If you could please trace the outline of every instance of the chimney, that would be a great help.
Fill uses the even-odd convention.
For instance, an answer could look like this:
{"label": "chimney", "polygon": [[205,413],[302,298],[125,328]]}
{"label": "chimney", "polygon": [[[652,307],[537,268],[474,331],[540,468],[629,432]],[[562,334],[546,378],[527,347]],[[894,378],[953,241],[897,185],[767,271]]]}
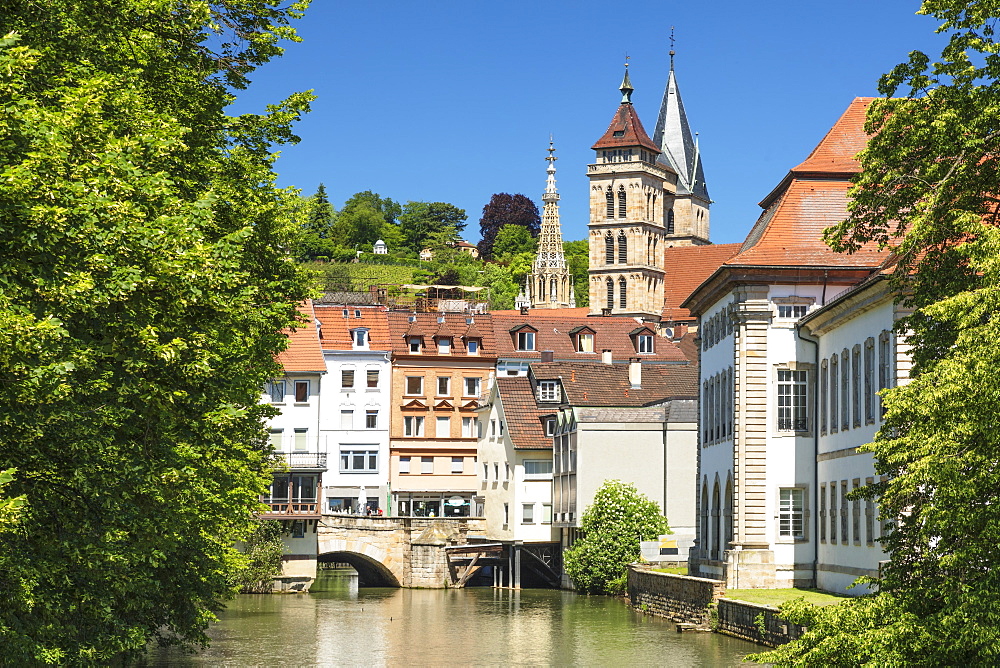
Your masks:
{"label": "chimney", "polygon": [[554,355],[554,351],[550,350],[541,351],[541,362],[552,362]]}
{"label": "chimney", "polygon": [[608,307],[603,307],[601,310],[601,316],[605,317],[613,315],[612,314],[612,308]]}
{"label": "chimney", "polygon": [[521,306],[520,309],[520,314],[523,316],[527,316],[529,313],[529,307],[527,306]]}
{"label": "chimney", "polygon": [[641,368],[641,360],[638,358],[629,358],[629,380],[631,389],[641,389],[641,377],[642,373]]}
{"label": "chimney", "polygon": [[613,363],[612,352],[610,349],[603,349],[602,352],[602,362],[609,365]]}

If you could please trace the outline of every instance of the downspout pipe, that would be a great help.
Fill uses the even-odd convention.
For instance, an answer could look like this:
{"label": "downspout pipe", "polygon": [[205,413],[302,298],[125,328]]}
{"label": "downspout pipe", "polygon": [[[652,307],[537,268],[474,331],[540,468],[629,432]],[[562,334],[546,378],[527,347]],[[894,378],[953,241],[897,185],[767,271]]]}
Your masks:
{"label": "downspout pipe", "polygon": [[811,520],[810,541],[814,546],[813,571],[813,587],[818,587],[818,500],[819,478],[818,470],[819,430],[819,370],[819,341],[817,337],[806,333],[803,325],[796,325],[796,331],[798,338],[814,346],[813,363],[814,367],[811,402],[812,406],[812,416],[811,425],[812,429],[813,449],[812,457],[813,465],[812,503],[810,505],[810,516]]}

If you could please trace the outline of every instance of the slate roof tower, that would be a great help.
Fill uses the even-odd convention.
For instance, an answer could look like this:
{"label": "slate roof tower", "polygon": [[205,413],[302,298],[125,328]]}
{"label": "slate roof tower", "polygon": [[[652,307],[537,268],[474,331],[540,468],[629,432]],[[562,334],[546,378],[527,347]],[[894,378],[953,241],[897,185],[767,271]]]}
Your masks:
{"label": "slate roof tower", "polygon": [[566,262],[563,248],[558,207],[559,195],[556,188],[554,145],[550,137],[549,154],[546,158],[548,162],[546,188],[543,194],[543,209],[537,256],[532,265],[532,269],[526,278],[525,294],[532,308],[575,308],[575,301],[572,280]]}

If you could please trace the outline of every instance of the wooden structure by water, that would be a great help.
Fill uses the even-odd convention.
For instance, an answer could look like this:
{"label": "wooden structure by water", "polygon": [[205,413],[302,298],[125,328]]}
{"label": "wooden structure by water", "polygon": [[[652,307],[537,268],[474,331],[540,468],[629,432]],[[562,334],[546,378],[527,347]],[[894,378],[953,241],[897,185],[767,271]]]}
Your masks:
{"label": "wooden structure by water", "polygon": [[555,588],[560,587],[561,567],[561,549],[558,543],[525,543],[521,541],[491,541],[477,542],[471,541],[467,544],[445,547],[452,587],[465,587],[474,576],[485,568],[492,570],[494,588],[520,589],[522,584]]}

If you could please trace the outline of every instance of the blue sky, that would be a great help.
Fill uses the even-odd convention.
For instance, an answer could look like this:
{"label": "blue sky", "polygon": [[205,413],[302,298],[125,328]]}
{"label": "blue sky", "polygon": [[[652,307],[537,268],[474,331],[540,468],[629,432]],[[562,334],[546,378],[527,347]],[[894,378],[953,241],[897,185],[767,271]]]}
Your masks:
{"label": "blue sky", "polygon": [[323,181],[335,207],[356,192],[369,189],[397,200],[447,201],[467,210],[470,219],[464,237],[475,243],[482,209],[494,192],[524,193],[541,207],[549,133],[555,136],[562,231],[566,240],[585,238],[589,210],[586,165],[593,160],[592,144],[604,133],[618,105],[624,58],[628,52],[636,110],[651,135],[667,75],[670,26],[676,27],[676,76],[693,131],[698,131],[710,195],[712,240],[717,243],[741,242],[760,211],[757,204],[814,146],[855,96],[876,95],[877,78],[917,48],[937,55],[944,39],[934,34],[935,19],[914,14],[920,2],[880,0],[734,2],[730,1],[608,3],[585,1],[433,2],[316,0],[297,28],[304,42],[289,45],[285,55],[256,72],[251,89],[242,93],[233,111],[259,111],[295,91],[311,89],[319,96],[311,112],[296,128],[302,143],[284,148],[276,167],[280,185],[299,187],[308,196]]}

